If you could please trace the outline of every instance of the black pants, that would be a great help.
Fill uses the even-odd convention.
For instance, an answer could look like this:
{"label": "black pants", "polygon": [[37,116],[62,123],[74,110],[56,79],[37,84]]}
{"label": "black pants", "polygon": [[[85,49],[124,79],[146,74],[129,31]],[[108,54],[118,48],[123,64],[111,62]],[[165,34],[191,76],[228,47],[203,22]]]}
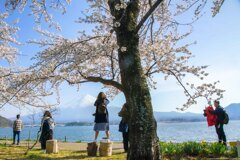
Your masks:
{"label": "black pants", "polygon": [[20,142],[20,131],[13,131],[13,144],[15,144],[15,141],[17,135],[17,144],[21,143]]}
{"label": "black pants", "polygon": [[123,143],[124,151],[127,152],[128,150],[128,144],[129,146],[128,142],[129,144],[129,139],[128,132],[122,132],[123,139]]}
{"label": "black pants", "polygon": [[219,143],[222,143],[222,141],[225,146],[226,144],[226,137],[224,132],[223,125],[221,122],[220,124],[216,125],[215,124],[216,132],[218,136]]}

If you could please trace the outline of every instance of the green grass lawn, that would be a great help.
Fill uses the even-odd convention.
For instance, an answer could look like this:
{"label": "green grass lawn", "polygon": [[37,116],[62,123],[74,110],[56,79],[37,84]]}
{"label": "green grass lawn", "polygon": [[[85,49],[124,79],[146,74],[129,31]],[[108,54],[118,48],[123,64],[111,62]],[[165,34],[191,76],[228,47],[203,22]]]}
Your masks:
{"label": "green grass lawn", "polygon": [[[192,159],[190,160],[216,159],[232,159],[237,157],[237,151],[235,146],[229,149],[222,145],[217,143],[210,143],[202,142],[200,143],[194,142],[174,143],[168,142],[160,142],[162,159],[167,160],[185,160]],[[126,159],[126,153],[114,152],[111,157],[88,157],[86,151],[76,151],[62,150],[57,154],[48,154],[42,153],[41,149],[34,149],[30,151],[25,155],[27,148],[22,146],[15,146],[0,144],[0,159],[19,160],[23,159],[36,160],[45,160],[66,159],[68,160],[73,159],[96,160],[109,160]]]}
{"label": "green grass lawn", "polygon": [[29,151],[27,155],[25,155],[25,153],[27,149],[26,147],[16,146],[6,146],[2,144],[0,144],[0,159],[13,160],[21,160],[25,159],[34,160],[58,160],[63,160],[67,159],[68,160],[75,159],[94,160],[113,160],[126,159],[126,154],[122,153],[112,153],[114,154],[110,157],[88,157],[86,152],[74,151],[61,151],[57,154],[48,154],[42,153],[42,151],[38,149],[34,149],[30,151]]}

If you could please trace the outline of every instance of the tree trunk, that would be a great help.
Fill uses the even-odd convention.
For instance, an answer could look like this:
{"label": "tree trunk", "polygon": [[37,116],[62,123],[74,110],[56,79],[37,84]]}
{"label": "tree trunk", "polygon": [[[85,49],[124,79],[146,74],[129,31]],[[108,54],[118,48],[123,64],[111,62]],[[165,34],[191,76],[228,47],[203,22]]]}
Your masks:
{"label": "tree trunk", "polygon": [[[109,1],[112,14],[116,17],[116,22],[121,18],[120,26],[114,29],[117,36],[117,40],[119,47],[119,63],[121,75],[121,80],[124,94],[126,98],[127,103],[129,106],[130,115],[129,117],[130,143],[130,147],[128,153],[127,160],[160,160],[160,153],[159,140],[157,136],[157,127],[156,122],[154,117],[150,94],[146,78],[144,74],[141,62],[139,50],[139,37],[135,30],[137,24],[137,20],[139,12],[139,7],[138,3],[130,5],[128,5],[127,11],[123,13],[115,11],[114,7],[117,2],[115,0]],[[125,51],[120,48],[125,47],[128,49]]]}
{"label": "tree trunk", "polygon": [[122,82],[127,103],[130,108],[129,124],[130,134],[130,149],[128,153],[128,160],[156,160],[160,159],[159,141],[157,136],[156,129],[157,129],[156,122],[153,115],[153,111],[151,102],[151,98],[145,76],[143,75],[143,71],[141,65],[138,51],[136,43],[137,39],[132,38],[132,37],[128,39],[134,42],[129,42],[133,48],[129,48],[129,52],[131,52],[133,56],[127,56],[121,60],[120,64],[131,63],[133,64],[128,67],[121,67],[121,72]]}
{"label": "tree trunk", "polygon": [[158,138],[156,132],[157,127],[156,122],[153,115],[153,110],[151,102],[151,98],[145,75],[144,75],[142,67],[138,50],[138,37],[133,35],[128,34],[127,39],[129,45],[128,49],[128,53],[121,53],[126,55],[120,57],[120,64],[122,83],[124,90],[125,97],[127,102],[130,107],[130,129],[130,149],[128,153],[128,160],[158,160],[160,152],[159,149],[159,143]]}

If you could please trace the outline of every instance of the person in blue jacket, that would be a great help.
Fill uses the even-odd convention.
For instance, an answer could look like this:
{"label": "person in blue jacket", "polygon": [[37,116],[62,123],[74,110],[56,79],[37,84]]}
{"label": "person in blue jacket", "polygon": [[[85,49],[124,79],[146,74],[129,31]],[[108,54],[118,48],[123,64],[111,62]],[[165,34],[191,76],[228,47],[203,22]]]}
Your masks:
{"label": "person in blue jacket", "polygon": [[224,124],[225,113],[224,109],[220,106],[220,102],[217,100],[214,101],[215,110],[213,111],[211,111],[211,113],[217,116],[217,120],[215,125],[216,131],[216,132],[218,136],[219,143],[224,143],[222,144],[226,145],[226,137],[223,126]]}
{"label": "person in blue jacket", "polygon": [[129,147],[129,129],[128,125],[129,121],[128,123],[129,115],[129,109],[127,103],[125,103],[122,108],[120,112],[118,114],[121,118],[122,116],[122,118],[119,125],[119,131],[122,132],[123,142],[124,151],[127,152]]}

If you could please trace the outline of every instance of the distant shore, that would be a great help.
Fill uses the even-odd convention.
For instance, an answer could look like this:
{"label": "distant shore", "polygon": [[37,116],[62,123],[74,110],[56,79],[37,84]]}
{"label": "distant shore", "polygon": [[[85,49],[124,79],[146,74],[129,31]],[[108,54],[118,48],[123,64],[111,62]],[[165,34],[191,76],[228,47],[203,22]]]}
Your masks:
{"label": "distant shore", "polygon": [[[57,123],[56,126],[58,127],[73,126],[93,126],[94,124],[94,122],[70,122],[66,123]],[[204,122],[207,120],[181,120],[177,119],[179,120],[169,120],[157,121],[157,123],[186,123],[190,122],[188,123],[200,122]],[[40,127],[40,124],[33,124],[35,125],[29,124],[24,124],[24,127]],[[121,122],[110,122],[110,125],[117,125]],[[12,126],[0,126],[0,128],[9,128]],[[238,119],[231,119],[233,120],[229,120],[232,121],[238,121]]]}

